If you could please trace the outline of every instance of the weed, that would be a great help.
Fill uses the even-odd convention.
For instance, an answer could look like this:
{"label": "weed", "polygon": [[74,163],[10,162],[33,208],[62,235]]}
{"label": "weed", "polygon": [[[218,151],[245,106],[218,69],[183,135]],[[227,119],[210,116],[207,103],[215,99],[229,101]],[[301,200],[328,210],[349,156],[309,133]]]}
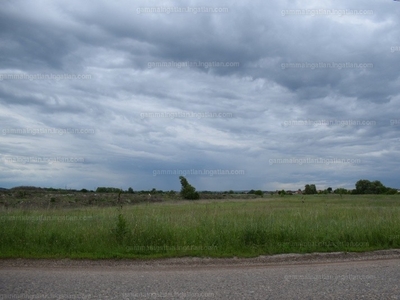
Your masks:
{"label": "weed", "polygon": [[120,214],[119,212],[117,219],[116,227],[113,230],[116,240],[118,243],[119,244],[123,244],[124,240],[129,232],[128,228],[127,227],[127,221],[121,212]]}

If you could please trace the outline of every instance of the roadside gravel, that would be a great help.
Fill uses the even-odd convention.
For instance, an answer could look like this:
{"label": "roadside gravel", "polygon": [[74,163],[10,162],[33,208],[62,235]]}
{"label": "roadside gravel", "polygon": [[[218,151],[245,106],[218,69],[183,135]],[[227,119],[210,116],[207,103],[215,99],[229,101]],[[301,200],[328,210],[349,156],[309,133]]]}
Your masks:
{"label": "roadside gravel", "polygon": [[382,250],[370,252],[339,252],[321,253],[299,254],[285,254],[266,256],[261,256],[253,258],[208,258],[190,257],[161,259],[141,260],[132,259],[100,260],[74,259],[0,259],[0,268],[14,267],[55,268],[53,267],[84,268],[88,267],[111,268],[134,268],[163,269],[192,267],[230,267],[228,266],[238,267],[245,266],[245,267],[269,265],[306,264],[322,264],[339,262],[370,261],[390,259],[400,259],[400,249],[392,249],[390,250]]}

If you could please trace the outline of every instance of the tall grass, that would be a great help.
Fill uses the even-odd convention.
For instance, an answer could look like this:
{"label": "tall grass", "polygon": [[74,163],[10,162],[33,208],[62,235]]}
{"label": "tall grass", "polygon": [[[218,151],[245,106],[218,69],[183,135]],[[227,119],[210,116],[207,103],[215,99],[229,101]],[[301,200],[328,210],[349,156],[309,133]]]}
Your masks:
{"label": "tall grass", "polygon": [[381,249],[400,248],[400,196],[349,196],[341,198],[329,195],[307,197],[303,204],[298,196],[278,198],[272,197],[260,200],[189,202],[146,204],[124,207],[122,211],[114,208],[91,208],[68,210],[36,210],[32,211],[12,210],[3,210],[0,214],[0,257],[45,257],[96,258],[145,258],[191,256],[227,257],[234,256],[248,257],[265,254],[337,251],[363,251]]}

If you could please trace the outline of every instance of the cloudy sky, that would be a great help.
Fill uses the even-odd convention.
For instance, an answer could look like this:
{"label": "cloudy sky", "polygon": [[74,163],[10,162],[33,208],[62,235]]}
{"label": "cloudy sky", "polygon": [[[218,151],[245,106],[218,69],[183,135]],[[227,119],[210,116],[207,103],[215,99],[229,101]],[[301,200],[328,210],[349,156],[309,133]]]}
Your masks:
{"label": "cloudy sky", "polygon": [[141,189],[180,190],[179,175],[184,175],[198,190],[297,189],[313,183],[318,189],[343,187],[352,189],[358,179],[379,180],[387,186],[399,188],[400,150],[400,2],[390,0],[324,1],[190,1],[154,1],[2,0],[0,11],[0,188],[24,185],[94,189],[99,186]]}

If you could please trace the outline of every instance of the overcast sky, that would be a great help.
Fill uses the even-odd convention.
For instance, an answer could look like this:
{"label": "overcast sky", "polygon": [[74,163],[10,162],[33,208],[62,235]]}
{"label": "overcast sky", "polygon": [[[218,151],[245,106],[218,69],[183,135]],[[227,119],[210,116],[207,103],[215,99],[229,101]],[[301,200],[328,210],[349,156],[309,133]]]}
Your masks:
{"label": "overcast sky", "polygon": [[141,189],[180,190],[179,176],[184,175],[198,190],[293,189],[304,188],[304,184],[316,184],[317,189],[344,187],[353,188],[358,179],[379,180],[386,186],[400,188],[400,2],[390,0],[324,1],[176,1],[112,1],[2,0],[0,11],[0,188],[26,185],[94,189],[99,186]]}

